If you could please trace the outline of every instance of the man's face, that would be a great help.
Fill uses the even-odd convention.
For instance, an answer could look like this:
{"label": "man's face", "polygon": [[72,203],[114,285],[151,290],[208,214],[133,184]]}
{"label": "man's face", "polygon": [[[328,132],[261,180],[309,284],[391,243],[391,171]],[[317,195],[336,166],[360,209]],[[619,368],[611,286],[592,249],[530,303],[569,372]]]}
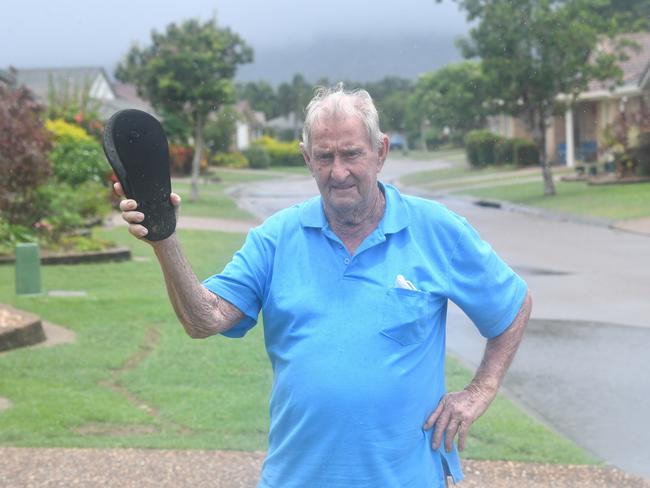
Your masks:
{"label": "man's face", "polygon": [[377,195],[377,178],[387,154],[387,141],[379,149],[375,149],[370,142],[367,128],[359,117],[351,116],[347,117],[328,117],[317,121],[312,128],[311,137],[311,150],[309,154],[303,146],[303,155],[310,170],[315,179],[327,210],[331,210],[340,215],[352,216],[362,214],[372,206]]}

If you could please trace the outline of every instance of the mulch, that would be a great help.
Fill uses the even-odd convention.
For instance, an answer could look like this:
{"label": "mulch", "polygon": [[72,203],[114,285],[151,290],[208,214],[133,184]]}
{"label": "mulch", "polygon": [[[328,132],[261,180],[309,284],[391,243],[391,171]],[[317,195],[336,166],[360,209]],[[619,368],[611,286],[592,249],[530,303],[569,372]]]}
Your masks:
{"label": "mulch", "polygon": [[[130,449],[20,448],[0,448],[0,487],[5,488],[64,488],[92,487],[139,488],[200,488],[204,487],[233,488],[252,488],[256,485],[264,456],[262,452],[208,451],[197,450],[187,451]],[[603,467],[466,460],[464,464],[465,480],[459,484],[459,488],[551,488],[650,488],[650,481],[631,476],[615,468]]]}

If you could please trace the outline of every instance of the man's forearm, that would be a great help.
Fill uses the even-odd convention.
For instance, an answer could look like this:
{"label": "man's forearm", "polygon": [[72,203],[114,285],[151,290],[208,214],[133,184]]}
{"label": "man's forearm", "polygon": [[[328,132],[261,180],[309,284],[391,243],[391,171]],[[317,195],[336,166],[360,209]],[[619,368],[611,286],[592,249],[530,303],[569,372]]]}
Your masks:
{"label": "man's forearm", "polygon": [[515,319],[508,329],[498,336],[488,340],[481,363],[473,379],[465,389],[484,397],[489,403],[495,397],[500,386],[521,342],[532,308],[532,301],[530,295],[527,295]]}
{"label": "man's forearm", "polygon": [[424,424],[424,429],[430,429],[435,426],[433,437],[432,446],[435,450],[440,446],[444,435],[444,444],[447,451],[451,450],[452,442],[458,432],[459,438],[459,448],[463,450],[470,427],[485,411],[493,400],[514,357],[523,336],[532,308],[532,300],[528,294],[514,321],[502,334],[489,340],[481,363],[472,381],[463,391],[449,393],[443,396],[437,407]]}
{"label": "man's forearm", "polygon": [[199,281],[183,253],[175,233],[167,239],[152,244],[163,273],[169,297],[178,318],[188,334],[194,338],[204,338],[228,330],[240,320],[243,316],[242,312],[229,302],[207,290]]}

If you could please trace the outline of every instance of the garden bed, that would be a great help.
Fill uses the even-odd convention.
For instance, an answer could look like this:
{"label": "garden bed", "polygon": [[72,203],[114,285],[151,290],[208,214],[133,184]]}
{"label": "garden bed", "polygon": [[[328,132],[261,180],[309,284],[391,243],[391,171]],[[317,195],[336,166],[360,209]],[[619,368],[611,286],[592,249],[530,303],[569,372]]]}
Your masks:
{"label": "garden bed", "polygon": [[[45,251],[41,252],[41,264],[51,265],[54,264],[73,264],[92,263],[118,261],[125,261],[131,259],[131,252],[129,248],[125,247],[115,247],[100,251],[76,252],[57,253]],[[15,256],[11,255],[0,255],[0,264],[11,264],[15,262]]]}
{"label": "garden bed", "polygon": [[631,176],[619,177],[614,174],[604,174],[606,175],[591,176],[587,178],[587,183],[590,185],[610,185],[623,184],[646,183],[650,182],[650,177],[644,176]]}
{"label": "garden bed", "polygon": [[45,341],[46,337],[42,325],[41,320],[38,316],[12,308],[6,305],[0,304],[0,351],[4,351],[16,348],[36,344]]}

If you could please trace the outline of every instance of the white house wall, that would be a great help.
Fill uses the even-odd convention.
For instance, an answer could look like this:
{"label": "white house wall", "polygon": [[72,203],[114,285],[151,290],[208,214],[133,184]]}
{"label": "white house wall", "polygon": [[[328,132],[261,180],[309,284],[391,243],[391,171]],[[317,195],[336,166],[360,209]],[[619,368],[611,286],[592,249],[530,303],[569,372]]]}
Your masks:
{"label": "white house wall", "polygon": [[89,94],[90,97],[100,100],[115,100],[115,95],[110,85],[103,75],[98,75],[95,79],[90,87]]}

